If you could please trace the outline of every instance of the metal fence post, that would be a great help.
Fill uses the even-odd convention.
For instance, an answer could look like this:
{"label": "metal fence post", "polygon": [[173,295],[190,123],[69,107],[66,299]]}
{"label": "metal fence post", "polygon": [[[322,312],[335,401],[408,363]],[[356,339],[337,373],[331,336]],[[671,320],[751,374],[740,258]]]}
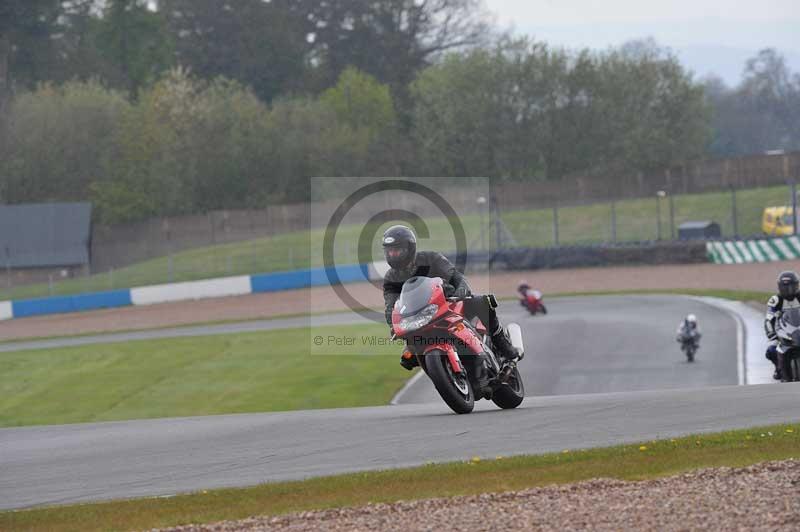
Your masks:
{"label": "metal fence post", "polygon": [[736,195],[736,191],[735,186],[731,185],[731,198],[732,220],[734,238],[739,238],[738,223],[737,210]]}
{"label": "metal fence post", "polygon": [[661,194],[659,193],[656,197],[657,231],[657,239],[658,241],[662,240],[661,214],[660,202],[661,200]]}
{"label": "metal fence post", "polygon": [[671,193],[669,196],[670,226],[670,236],[672,240],[675,240],[675,220],[674,201],[674,197]]}
{"label": "metal fence post", "polygon": [[11,297],[10,295],[12,286],[12,282],[10,258],[10,251],[7,245],[5,248],[6,268],[7,288],[9,292],[9,298]]}
{"label": "metal fence post", "polygon": [[797,234],[797,200],[796,181],[792,178],[791,184],[792,206],[793,234]]}
{"label": "metal fence post", "polygon": [[494,218],[496,238],[496,249],[502,249],[505,247],[502,233],[502,229],[501,214],[497,198],[496,196],[491,196],[491,204],[494,209]]}
{"label": "metal fence post", "polygon": [[617,243],[617,227],[616,206],[616,202],[612,200],[611,205],[611,237],[612,243]]}
{"label": "metal fence post", "polygon": [[556,204],[553,208],[553,238],[555,246],[559,246],[559,226],[558,211],[558,207]]}

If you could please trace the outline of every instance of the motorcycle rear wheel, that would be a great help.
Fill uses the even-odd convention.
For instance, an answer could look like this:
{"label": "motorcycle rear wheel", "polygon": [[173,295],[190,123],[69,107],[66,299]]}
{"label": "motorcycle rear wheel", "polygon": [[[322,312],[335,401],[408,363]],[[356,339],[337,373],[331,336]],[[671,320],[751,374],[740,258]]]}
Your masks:
{"label": "motorcycle rear wheel", "polygon": [[524,385],[519,372],[518,368],[515,368],[506,384],[501,385],[493,391],[492,401],[499,407],[503,409],[512,409],[518,407],[524,399]]}
{"label": "motorcycle rear wheel", "polygon": [[453,372],[446,354],[439,350],[434,350],[426,355],[425,359],[428,376],[432,381],[437,391],[447,405],[457,414],[468,414],[474,409],[474,396],[472,387],[465,372],[460,375]]}

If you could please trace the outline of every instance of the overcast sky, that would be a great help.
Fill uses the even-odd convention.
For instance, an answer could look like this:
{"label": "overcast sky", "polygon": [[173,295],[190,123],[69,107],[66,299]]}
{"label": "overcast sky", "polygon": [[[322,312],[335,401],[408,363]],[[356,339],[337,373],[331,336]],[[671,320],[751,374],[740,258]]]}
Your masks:
{"label": "overcast sky", "polygon": [[552,44],[570,47],[606,48],[633,39],[652,36],[661,44],[671,47],[700,75],[715,71],[728,81],[737,76],[742,67],[734,65],[764,47],[773,47],[785,54],[794,70],[800,69],[800,0],[664,0],[657,2],[642,0],[485,0],[487,7],[496,14],[499,25],[503,28],[512,28],[517,34],[527,34]]}

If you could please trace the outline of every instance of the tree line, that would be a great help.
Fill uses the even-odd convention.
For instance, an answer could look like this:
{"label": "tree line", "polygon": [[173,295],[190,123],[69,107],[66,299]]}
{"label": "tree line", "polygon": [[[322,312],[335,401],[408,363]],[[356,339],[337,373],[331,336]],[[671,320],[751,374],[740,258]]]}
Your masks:
{"label": "tree line", "polygon": [[[791,104],[800,92],[800,81],[788,71],[776,51],[766,51],[749,63],[740,88],[729,89],[716,80],[695,81],[670,52],[649,39],[602,51],[557,49],[540,42],[496,34],[479,0],[158,0],[6,0],[0,8],[0,202],[92,200],[99,221],[111,223],[218,209],[246,208],[311,199],[307,178],[314,176],[483,176],[508,180],[557,180],[568,174],[648,171],[714,153],[728,154],[747,149],[797,148],[800,140]],[[759,136],[760,145],[741,138],[743,105],[764,128],[781,134]],[[764,119],[765,106],[775,111]]]}

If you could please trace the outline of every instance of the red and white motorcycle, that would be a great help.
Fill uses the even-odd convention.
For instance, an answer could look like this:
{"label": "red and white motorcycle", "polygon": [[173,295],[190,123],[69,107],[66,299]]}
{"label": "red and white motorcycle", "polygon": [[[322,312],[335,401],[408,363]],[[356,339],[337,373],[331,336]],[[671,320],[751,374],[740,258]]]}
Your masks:
{"label": "red and white motorcycle", "polygon": [[508,409],[519,407],[524,398],[524,386],[516,364],[524,354],[521,330],[518,324],[509,324],[507,330],[512,344],[518,351],[518,358],[506,361],[496,355],[485,326],[478,318],[468,319],[464,316],[465,299],[446,298],[444,281],[437,277],[414,277],[405,282],[392,314],[394,336],[406,340],[405,358],[417,357],[420,365],[432,382],[439,394],[452,410],[461,415],[473,411],[475,398],[491,399],[499,408]]}
{"label": "red and white motorcycle", "polygon": [[529,311],[531,315],[535,315],[538,313],[547,314],[547,309],[543,302],[543,294],[538,290],[533,289],[528,285],[524,283],[519,285],[517,290],[520,296],[520,304]]}

